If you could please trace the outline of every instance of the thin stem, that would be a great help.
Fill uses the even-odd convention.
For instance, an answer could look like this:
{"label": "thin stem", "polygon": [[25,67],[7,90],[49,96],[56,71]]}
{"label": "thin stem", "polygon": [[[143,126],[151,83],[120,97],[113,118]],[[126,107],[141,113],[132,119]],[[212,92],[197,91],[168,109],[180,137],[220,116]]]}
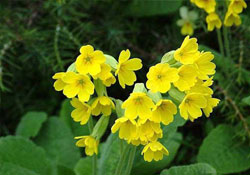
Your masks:
{"label": "thin stem", "polygon": [[[92,157],[92,175],[96,175],[97,173],[97,156],[95,153]],[[88,125],[90,135],[93,131],[93,127],[94,128],[92,116],[89,118]]]}
{"label": "thin stem", "polygon": [[218,39],[220,52],[222,56],[223,59],[225,54],[224,53],[224,48],[222,39],[221,30],[219,29],[216,30],[217,34],[217,37]]}
{"label": "thin stem", "polygon": [[127,167],[125,171],[125,175],[130,175],[133,165],[135,154],[136,150],[136,146],[133,146],[130,150],[130,154],[129,155]]}
{"label": "thin stem", "polygon": [[90,134],[91,134],[93,130],[94,126],[93,125],[93,120],[91,115],[88,122],[89,135]]}
{"label": "thin stem", "polygon": [[122,170],[123,168],[127,153],[129,149],[129,145],[127,144],[125,148],[123,149],[123,153],[122,153],[117,166],[115,173],[115,175],[121,175]]}
{"label": "thin stem", "polygon": [[227,27],[223,27],[223,34],[225,43],[226,53],[228,58],[230,59],[231,58],[230,49],[228,35],[228,31]]}

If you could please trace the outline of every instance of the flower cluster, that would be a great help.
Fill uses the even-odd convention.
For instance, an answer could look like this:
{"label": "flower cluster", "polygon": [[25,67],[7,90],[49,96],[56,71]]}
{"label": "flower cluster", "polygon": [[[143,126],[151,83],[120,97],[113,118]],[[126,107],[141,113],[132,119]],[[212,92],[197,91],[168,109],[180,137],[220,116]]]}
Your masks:
{"label": "flower cluster", "polygon": [[109,87],[116,82],[115,76],[118,76],[119,83],[124,89],[126,85],[130,86],[133,85],[136,80],[136,74],[133,72],[142,68],[141,60],[137,58],[130,59],[130,50],[123,50],[120,54],[118,63],[112,56],[106,55],[101,50],[96,50],[90,45],[80,47],[80,54],[76,59],[76,60],[69,68],[67,72],[62,72],[56,73],[53,77],[55,80],[54,87],[56,91],[62,91],[67,98],[72,98],[71,104],[74,108],[71,114],[72,117],[75,122],[80,122],[81,125],[87,124],[89,120],[92,120],[91,116],[97,116],[102,115],[93,129],[92,133],[88,136],[79,136],[74,139],[79,139],[75,144],[80,147],[85,147],[85,153],[90,156],[98,153],[98,146],[100,137],[102,136],[107,126],[111,112],[115,109],[115,105],[111,98],[107,94],[106,87]]}
{"label": "flower cluster", "polygon": [[[212,97],[213,91],[210,87],[213,83],[212,79],[215,72],[215,64],[211,62],[215,56],[210,52],[203,52],[198,51],[197,39],[187,36],[184,40],[180,48],[174,51],[169,52],[164,55],[161,62],[150,68],[147,77],[146,87],[134,89],[134,92],[130,94],[129,98],[122,104],[122,107],[125,111],[123,116],[117,119],[112,127],[112,133],[119,131],[119,137],[127,141],[127,143],[135,145],[144,145],[144,148],[142,152],[145,161],[160,160],[164,157],[162,156],[169,154],[167,150],[158,140],[163,137],[162,125],[168,125],[174,121],[174,116],[177,112],[178,108],[182,118],[191,120],[192,121],[202,116],[202,111],[208,118],[214,107],[218,105],[219,101],[218,99]],[[157,94],[158,98],[152,98],[148,93]],[[167,98],[162,98],[162,93],[165,97],[168,94]]]}

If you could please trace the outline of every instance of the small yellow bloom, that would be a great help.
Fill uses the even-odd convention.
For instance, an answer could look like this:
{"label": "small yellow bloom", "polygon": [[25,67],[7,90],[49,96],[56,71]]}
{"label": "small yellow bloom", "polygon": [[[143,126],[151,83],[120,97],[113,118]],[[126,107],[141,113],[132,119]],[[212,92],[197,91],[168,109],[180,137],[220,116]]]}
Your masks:
{"label": "small yellow bloom", "polygon": [[174,56],[175,59],[183,64],[192,64],[198,55],[198,47],[197,40],[196,38],[192,38],[190,39],[188,35],[184,40],[180,48],[175,51]]}
{"label": "small yellow bloom", "polygon": [[171,100],[161,99],[155,106],[152,111],[152,113],[151,120],[157,123],[163,122],[162,123],[165,125],[167,125],[172,122],[174,118],[173,116],[177,113],[177,109],[175,105]]}
{"label": "small yellow bloom", "polygon": [[111,129],[112,133],[114,133],[118,131],[119,129],[119,138],[126,140],[129,142],[134,139],[136,138],[137,132],[137,125],[136,121],[127,117],[122,117],[118,119],[117,119]]}
{"label": "small yellow bloom", "polygon": [[207,100],[207,105],[206,107],[202,109],[204,113],[206,116],[207,117],[209,117],[212,112],[214,107],[216,107],[219,103],[220,100],[216,98],[212,98],[212,97],[211,95],[207,95],[205,96]]}
{"label": "small yellow bloom", "polygon": [[188,22],[186,22],[186,24],[185,22],[181,28],[181,34],[185,36],[187,35],[191,35],[189,36],[193,35],[194,31],[194,29],[192,23]]}
{"label": "small yellow bloom", "polygon": [[180,110],[180,114],[185,120],[190,119],[192,121],[194,121],[194,119],[198,119],[197,118],[202,116],[202,113],[201,108],[205,108],[207,105],[207,101],[203,94],[197,93],[189,93],[191,94],[187,94],[179,106]]}
{"label": "small yellow bloom", "polygon": [[79,100],[82,101],[88,101],[90,97],[94,92],[94,85],[91,81],[87,75],[84,75],[78,74],[74,72],[67,72],[63,78],[62,78],[65,83],[67,83],[64,88],[63,90],[63,94],[67,96],[68,98],[72,98],[78,95]]}
{"label": "small yellow bloom", "polygon": [[126,109],[125,110],[125,116],[130,117],[128,118],[135,119],[138,115],[141,119],[145,119],[150,117],[151,115],[151,110],[154,106],[154,104],[152,100],[146,94],[142,92],[133,92],[135,93],[131,93],[128,99],[122,104],[122,108]]}
{"label": "small yellow bloom", "polygon": [[192,65],[183,65],[179,68],[178,69],[178,73],[179,77],[178,81],[174,82],[174,86],[178,88],[181,91],[189,90],[191,87],[195,85],[196,81],[197,73],[195,67]]}
{"label": "small yellow bloom", "polygon": [[96,154],[98,154],[98,149],[99,141],[94,138],[95,137],[89,136],[77,136],[79,137],[75,137],[75,139],[81,139],[77,141],[76,144],[77,147],[85,147],[85,151],[86,155],[91,156],[94,154],[98,155]]}
{"label": "small yellow bloom", "polygon": [[194,64],[196,68],[197,74],[198,72],[198,78],[204,80],[208,79],[209,78],[208,75],[212,75],[216,73],[215,72],[216,65],[212,62],[210,61],[214,59],[214,55],[210,52],[201,52],[195,61]]}
{"label": "small yellow bloom", "polygon": [[218,29],[220,29],[222,25],[222,23],[218,15],[214,12],[210,13],[209,16],[208,14],[206,18],[207,26],[208,31],[213,31],[215,27]]}
{"label": "small yellow bloom", "polygon": [[106,59],[102,51],[98,50],[95,50],[94,52],[94,48],[90,45],[85,45],[87,46],[83,46],[80,48],[80,52],[81,54],[77,57],[76,62],[76,70],[81,74],[86,74],[88,73],[93,76],[101,72],[101,64],[103,64],[104,63]]}
{"label": "small yellow bloom", "polygon": [[108,116],[111,114],[113,108],[114,110],[115,108],[115,106],[113,102],[110,98],[105,96],[100,96],[102,97],[97,97],[94,102],[93,102],[91,106],[92,110],[92,115],[96,116],[100,115],[101,112],[103,115]]}
{"label": "small yellow bloom", "polygon": [[101,71],[97,74],[92,77],[95,79],[99,78],[100,80],[104,80],[109,73],[111,72],[111,68],[108,64],[104,63],[102,64],[101,65]]}
{"label": "small yellow bloom", "polygon": [[130,57],[130,52],[127,48],[126,52],[125,50],[121,51],[120,55],[119,56],[119,62],[117,66],[117,71],[116,69],[115,75],[118,75],[118,79],[120,84],[122,88],[125,88],[126,85],[132,86],[136,80],[136,74],[133,72],[142,68],[142,64],[140,59],[138,58],[129,59]]}
{"label": "small yellow bloom", "polygon": [[105,86],[109,87],[116,82],[116,78],[114,77],[112,73],[110,73],[104,78],[106,79],[102,80],[102,82]]}
{"label": "small yellow bloom", "polygon": [[186,91],[186,93],[200,93],[205,95],[209,94],[207,95],[211,95],[213,94],[213,90],[207,86],[211,86],[213,82],[212,79],[213,78],[210,78],[204,82],[202,80],[198,79],[197,80],[196,84],[192,87],[191,88],[190,90]]}
{"label": "small yellow bloom", "polygon": [[232,25],[239,26],[241,23],[241,19],[239,15],[235,13],[234,13],[231,11],[227,11],[224,21],[224,25],[228,27],[231,27]]}
{"label": "small yellow bloom", "polygon": [[156,141],[157,142],[152,142],[146,145],[142,151],[142,153],[140,154],[144,155],[144,160],[150,162],[154,159],[156,161],[162,160],[163,159],[163,155],[169,155],[169,152],[168,151],[160,142]]}
{"label": "small yellow bloom", "polygon": [[172,68],[166,63],[160,63],[156,65],[151,67],[150,68],[148,74],[147,72],[147,77],[148,79],[146,83],[147,88],[151,90],[153,92],[158,92],[165,93],[170,89],[171,85],[171,83],[177,81],[179,77],[178,74],[177,70],[176,68]]}
{"label": "small yellow bloom", "polygon": [[55,79],[57,80],[53,83],[55,84],[53,85],[56,91],[60,91],[64,89],[63,88],[67,85],[66,84],[62,79],[65,74],[65,72],[61,72],[57,73],[51,78]]}
{"label": "small yellow bloom", "polygon": [[230,12],[231,10],[233,14],[234,13],[238,14],[242,12],[243,10],[243,8],[247,8],[247,5],[245,1],[243,0],[231,0],[231,1],[228,8]]}
{"label": "small yellow bloom", "polygon": [[214,12],[215,10],[216,5],[216,1],[214,0],[194,0],[194,2],[198,7],[203,9],[208,13]]}
{"label": "small yellow bloom", "polygon": [[80,122],[81,125],[83,125],[87,123],[90,117],[91,111],[91,109],[89,105],[85,103],[81,102],[76,98],[73,98],[70,103],[71,103],[71,105],[75,108],[71,113],[71,115],[74,121],[79,122]]}

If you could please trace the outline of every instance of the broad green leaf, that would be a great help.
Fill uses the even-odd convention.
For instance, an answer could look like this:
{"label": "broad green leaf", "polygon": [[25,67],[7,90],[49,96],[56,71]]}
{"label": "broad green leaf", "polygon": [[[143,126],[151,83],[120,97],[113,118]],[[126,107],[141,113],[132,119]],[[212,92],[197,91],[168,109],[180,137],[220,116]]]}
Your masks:
{"label": "broad green leaf", "polygon": [[68,168],[62,165],[58,165],[57,168],[57,175],[76,175],[73,170],[73,169]]}
{"label": "broad green leaf", "polygon": [[235,173],[239,172],[244,171],[250,168],[250,147],[246,145],[243,145],[236,141],[234,136],[235,136],[234,128],[232,126],[226,125],[219,125],[219,126],[212,130],[209,134],[204,140],[199,150],[198,158],[198,162],[202,162],[207,163],[214,167],[216,169],[217,173],[224,174]]}
{"label": "broad green leaf", "polygon": [[243,97],[242,102],[250,106],[250,96],[244,98]]}
{"label": "broad green leaf", "polygon": [[[6,165],[0,168],[4,171],[6,167],[10,167],[19,166],[19,169],[24,168],[22,169],[27,169],[27,173],[28,175],[28,170],[32,172],[36,173],[40,175],[52,175],[53,173],[52,165],[50,161],[46,156],[46,154],[44,150],[40,147],[39,147],[29,140],[23,137],[19,136],[6,136],[8,137],[4,137],[0,138],[0,162],[1,166],[4,162]],[[10,163],[8,165],[5,163]]]}
{"label": "broad green leaf", "polygon": [[166,15],[170,13],[176,12],[178,10],[182,3],[182,0],[177,0],[173,1],[167,0],[148,1],[142,0],[133,0],[130,4],[128,8],[128,15],[131,16],[143,17],[148,16],[162,15]]}
{"label": "broad green leaf", "polygon": [[3,163],[2,165],[1,163],[0,170],[0,175],[40,175],[36,173],[35,172],[25,168],[19,166],[11,163]]}
{"label": "broad green leaf", "polygon": [[43,147],[47,152],[49,157],[57,163],[57,164],[62,165],[69,168],[73,168],[76,163],[80,158],[80,152],[78,148],[76,147],[74,143],[75,143],[74,138],[69,128],[58,118],[54,117],[50,117],[46,123],[43,126],[40,132],[36,138],[35,137],[34,142],[38,145]]}
{"label": "broad green leaf", "polygon": [[20,135],[27,138],[34,137],[38,134],[39,131],[42,126],[42,125],[47,119],[47,114],[43,112],[27,112],[22,118],[17,127],[16,131],[16,135]]}
{"label": "broad green leaf", "polygon": [[112,56],[106,54],[104,55],[106,58],[106,63],[112,67],[113,69],[117,69],[117,65],[118,63],[116,59]]}
{"label": "broad green leaf", "polygon": [[78,175],[92,175],[92,157],[84,157],[86,158],[81,158],[77,163],[74,169],[75,174]]}
{"label": "broad green leaf", "polygon": [[216,171],[213,167],[208,164],[204,163],[199,163],[195,164],[182,166],[175,166],[170,168],[170,169],[162,171],[160,175],[216,175]]}

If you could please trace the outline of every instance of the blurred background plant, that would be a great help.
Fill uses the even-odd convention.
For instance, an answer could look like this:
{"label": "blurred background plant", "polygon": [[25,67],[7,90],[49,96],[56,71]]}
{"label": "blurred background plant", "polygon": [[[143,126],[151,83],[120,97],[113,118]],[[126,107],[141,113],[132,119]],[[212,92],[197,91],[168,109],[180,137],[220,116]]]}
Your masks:
{"label": "blurred background plant", "polygon": [[[145,82],[149,66],[158,62],[165,52],[178,48],[184,37],[181,35],[180,28],[176,23],[180,19],[179,12],[181,6],[186,6],[189,10],[197,13],[198,19],[194,21],[195,27],[194,36],[198,38],[202,50],[212,51],[215,56],[216,69],[214,91],[217,98],[221,99],[220,105],[215,110],[209,119],[199,118],[195,123],[189,122],[176,132],[177,126],[171,127],[174,131],[171,135],[172,140],[167,140],[175,150],[171,158],[164,159],[161,163],[142,163],[138,158],[131,173],[138,174],[153,174],[159,172],[163,169],[178,165],[185,165],[200,162],[210,163],[221,174],[233,173],[249,175],[250,155],[249,145],[250,131],[250,95],[249,91],[250,83],[250,61],[248,57],[250,53],[250,12],[247,8],[240,16],[242,21],[241,26],[227,28],[228,48],[225,55],[220,50],[219,42],[217,40],[218,31],[208,32],[206,21],[207,13],[188,1],[170,1],[166,0],[152,1],[135,0],[129,1],[101,0],[50,0],[46,1],[38,0],[33,1],[3,0],[0,3],[0,108],[1,112],[0,125],[0,135],[4,136],[17,134],[30,138],[36,145],[20,138],[5,137],[0,142],[0,165],[8,159],[9,164],[0,169],[0,174],[9,169],[16,160],[23,161],[19,152],[11,149],[20,149],[17,145],[29,145],[30,149],[35,150],[31,155],[40,155],[45,165],[49,164],[45,155],[38,150],[37,145],[45,150],[49,158],[59,162],[57,173],[75,174],[80,175],[92,168],[88,166],[89,159],[85,158],[80,159],[80,152],[73,144],[73,136],[88,133],[87,129],[73,123],[70,116],[71,108],[68,101],[61,102],[64,98],[62,94],[54,92],[52,77],[53,73],[65,70],[78,54],[80,46],[90,44],[117,58],[120,50],[129,48],[135,57],[141,58],[144,66],[137,74],[138,82]],[[106,163],[114,164],[119,157],[110,157],[114,160],[107,159],[111,153],[115,155],[115,148],[110,149],[107,145],[112,143],[117,146],[116,140],[113,135],[109,137],[110,129],[104,137],[101,149],[106,150],[101,156],[99,169],[104,170]],[[108,93],[114,97],[125,100],[133,88],[121,89],[117,83],[114,87],[110,88]],[[41,167],[30,168],[28,163],[19,166],[21,166],[40,174],[46,174],[49,170],[45,170]],[[216,9],[225,15],[228,5],[223,1],[218,1]],[[167,170],[163,174],[174,174],[186,170],[184,166]],[[21,157],[12,162],[11,158],[4,158],[4,153],[7,152],[6,143],[14,157]],[[207,164],[198,163],[190,166],[195,167],[207,168]],[[36,118],[35,123],[26,118],[28,114]],[[25,114],[29,111],[45,111],[41,114],[33,113]],[[105,172],[112,174],[112,167]],[[47,118],[47,116],[60,116]],[[67,162],[68,157],[73,158]],[[22,127],[27,129],[22,132]]]}

